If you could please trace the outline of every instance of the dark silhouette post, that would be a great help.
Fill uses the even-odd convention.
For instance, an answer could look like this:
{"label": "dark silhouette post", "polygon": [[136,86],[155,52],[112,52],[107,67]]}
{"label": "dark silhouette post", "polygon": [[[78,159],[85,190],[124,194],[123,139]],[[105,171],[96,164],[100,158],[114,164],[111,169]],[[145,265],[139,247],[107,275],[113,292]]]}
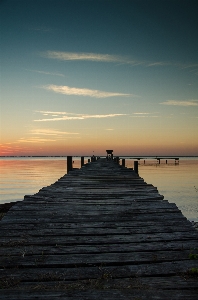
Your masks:
{"label": "dark silhouette post", "polygon": [[138,161],[134,161],[134,170],[137,175],[138,173]]}
{"label": "dark silhouette post", "polygon": [[91,162],[95,162],[96,161],[96,157],[93,155],[91,158]]}
{"label": "dark silhouette post", "polygon": [[125,167],[125,159],[122,159],[122,166]]}
{"label": "dark silhouette post", "polygon": [[73,168],[72,161],[72,156],[67,156],[67,172],[68,174],[70,170],[71,172]]}
{"label": "dark silhouette post", "polygon": [[81,168],[84,164],[84,157],[81,157]]}

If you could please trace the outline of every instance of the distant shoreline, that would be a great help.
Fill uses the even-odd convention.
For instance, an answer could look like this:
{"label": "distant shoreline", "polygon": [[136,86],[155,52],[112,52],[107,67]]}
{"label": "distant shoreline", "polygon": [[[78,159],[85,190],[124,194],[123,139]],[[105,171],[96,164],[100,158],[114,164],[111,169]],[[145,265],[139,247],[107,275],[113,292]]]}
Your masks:
{"label": "distant shoreline", "polygon": [[[160,155],[156,156],[150,155],[141,156],[133,155],[116,155],[114,156],[129,158],[138,158],[142,159],[151,158],[155,159],[158,158],[174,158],[178,157],[179,158],[198,158],[198,154],[197,156],[190,156],[184,155],[186,156],[170,155]],[[46,156],[38,156],[35,155],[31,156],[0,156],[0,158],[38,158],[53,157],[67,158],[67,155],[63,156]],[[90,157],[93,155],[72,155],[72,157],[79,157],[79,158],[83,156],[84,157]],[[103,157],[107,157],[103,155],[98,155],[96,156]]]}

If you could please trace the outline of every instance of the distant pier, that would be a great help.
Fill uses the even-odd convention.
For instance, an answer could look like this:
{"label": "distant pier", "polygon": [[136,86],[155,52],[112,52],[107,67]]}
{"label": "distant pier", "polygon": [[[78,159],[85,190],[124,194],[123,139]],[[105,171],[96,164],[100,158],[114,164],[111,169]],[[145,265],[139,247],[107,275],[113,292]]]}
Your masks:
{"label": "distant pier", "polygon": [[[161,161],[161,160],[165,160],[166,164],[168,163],[168,160],[174,160],[175,162],[175,164],[179,164],[179,157],[148,157],[151,159],[157,160],[157,161],[160,165]],[[144,157],[135,157],[132,159],[136,160],[141,161],[139,160],[144,160],[144,164],[145,162],[146,161]]]}
{"label": "distant pier", "polygon": [[105,299],[109,300],[162,299],[182,299],[196,300],[198,291],[197,266],[198,233],[184,216],[174,203],[169,203],[152,184],[147,184],[135,171],[124,166],[124,162],[120,166],[111,155],[110,159],[104,158],[98,158],[86,164],[81,160],[82,167],[78,169],[71,168],[72,157],[68,163],[69,172],[52,185],[43,188],[33,196],[25,196],[23,201],[15,203],[0,222],[0,299],[8,300],[43,299],[50,300],[54,299],[75,300],[83,299],[98,300]]}

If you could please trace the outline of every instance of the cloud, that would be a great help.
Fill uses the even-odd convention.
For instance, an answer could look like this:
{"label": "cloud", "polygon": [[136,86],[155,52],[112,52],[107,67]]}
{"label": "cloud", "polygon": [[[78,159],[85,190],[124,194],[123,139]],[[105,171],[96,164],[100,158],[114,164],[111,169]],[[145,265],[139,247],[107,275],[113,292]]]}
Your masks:
{"label": "cloud", "polygon": [[123,58],[119,56],[106,54],[88,53],[81,53],[69,52],[51,51],[47,51],[41,54],[41,55],[47,58],[54,59],[56,59],[66,61],[71,61],[78,60],[87,61],[106,62],[123,62]]}
{"label": "cloud", "polygon": [[19,143],[38,143],[53,142],[57,140],[52,139],[38,138],[34,138],[34,137],[32,138],[22,138],[17,141]]}
{"label": "cloud", "polygon": [[36,135],[42,135],[53,136],[68,135],[77,135],[80,133],[66,132],[56,130],[46,129],[33,129],[32,131],[31,129],[31,134]]}
{"label": "cloud", "polygon": [[157,66],[163,66],[170,65],[170,63],[166,62],[145,62],[145,63],[148,67]]}
{"label": "cloud", "polygon": [[133,115],[131,117],[135,118],[133,117],[138,118],[138,117],[141,118],[158,118],[159,116],[155,114],[158,114],[158,112],[149,113],[145,112],[139,112],[137,113],[133,113]]}
{"label": "cloud", "polygon": [[136,118],[157,118],[160,116],[155,116],[141,115],[134,115],[131,117]]}
{"label": "cloud", "polygon": [[165,105],[180,106],[198,106],[198,100],[184,100],[186,101],[180,100],[168,100],[166,101],[159,104],[161,104]]}
{"label": "cloud", "polygon": [[82,61],[103,62],[110,63],[127,64],[132,66],[136,66],[141,65],[147,67],[169,66],[173,66],[184,69],[195,69],[191,71],[193,72],[197,72],[194,74],[197,74],[198,66],[198,64],[187,63],[185,64],[179,62],[161,61],[149,61],[133,59],[123,56],[106,54],[92,53],[83,53],[73,52],[53,51],[46,51],[39,54],[42,56],[49,59],[55,59],[63,61]]}
{"label": "cloud", "polygon": [[134,113],[134,115],[149,115],[151,113]]}
{"label": "cloud", "polygon": [[105,54],[95,53],[87,53],[71,52],[51,51],[48,51],[40,53],[40,55],[46,58],[53,59],[55,59],[63,61],[82,61],[103,62],[110,63],[129,64],[134,66],[139,65],[160,65],[165,63],[163,62],[150,62],[135,60],[133,60],[127,57],[116,55]]}
{"label": "cloud", "polygon": [[47,75],[58,76],[65,77],[65,75],[60,73],[53,72],[49,72],[37,70],[26,70],[29,71],[34,72]]}
{"label": "cloud", "polygon": [[46,113],[51,116],[48,118],[33,120],[36,122],[54,121],[72,120],[82,120],[91,119],[96,118],[94,119],[109,118],[121,116],[125,116],[127,114],[108,114],[102,115],[96,114],[98,115],[79,114],[64,112],[57,112],[55,113],[60,116],[56,117],[53,117],[53,114],[56,112],[51,112],[47,111],[48,112],[42,111],[39,112],[44,116],[46,116]]}
{"label": "cloud", "polygon": [[48,85],[41,87],[47,90],[62,94],[69,95],[86,96],[98,98],[103,98],[121,96],[136,96],[131,94],[118,93],[112,92],[108,92],[97,90],[88,89],[84,88],[80,88],[65,86],[59,86],[51,84],[52,85]]}
{"label": "cloud", "polygon": [[[41,113],[45,115],[53,115],[54,114],[59,115],[63,115],[68,114],[66,115],[70,114],[72,115],[75,113],[63,112],[59,112],[55,111],[57,112],[51,111],[34,111],[37,113]],[[81,114],[77,114],[75,115],[79,115]]]}

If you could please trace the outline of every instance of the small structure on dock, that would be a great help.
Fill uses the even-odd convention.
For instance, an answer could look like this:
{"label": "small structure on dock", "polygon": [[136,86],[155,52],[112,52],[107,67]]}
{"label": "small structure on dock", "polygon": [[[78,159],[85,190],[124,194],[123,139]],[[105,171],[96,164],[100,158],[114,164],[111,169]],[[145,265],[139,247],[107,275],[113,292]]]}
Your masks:
{"label": "small structure on dock", "polygon": [[109,159],[113,160],[113,150],[106,150],[107,154],[107,159]]}

